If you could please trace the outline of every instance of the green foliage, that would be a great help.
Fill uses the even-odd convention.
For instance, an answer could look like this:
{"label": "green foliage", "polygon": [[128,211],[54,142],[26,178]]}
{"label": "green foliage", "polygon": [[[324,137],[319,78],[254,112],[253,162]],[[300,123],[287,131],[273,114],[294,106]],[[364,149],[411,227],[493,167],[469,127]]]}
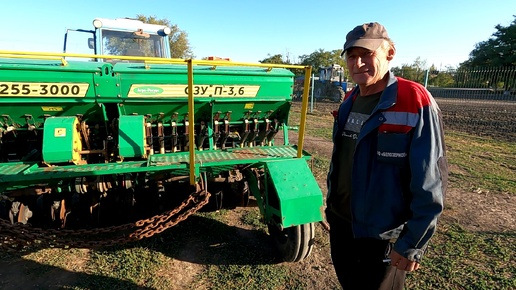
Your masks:
{"label": "green foliage", "polygon": [[282,54],[271,55],[269,54],[267,58],[264,59],[259,61],[261,63],[280,64],[291,64],[289,59],[287,58],[285,59]]}
{"label": "green foliage", "polygon": [[459,68],[455,74],[456,83],[458,87],[477,88],[488,88],[496,92],[500,90],[509,91],[516,86],[516,69],[514,68],[505,69],[500,67],[479,67],[471,68],[462,66],[464,67]]}
{"label": "green foliage", "polygon": [[397,76],[423,84],[425,79],[426,70],[427,70],[426,60],[423,60],[419,57],[417,57],[413,64],[404,64],[400,67],[395,67],[390,70]]}
{"label": "green foliage", "polygon": [[[292,64],[289,58],[285,57],[281,54],[272,55],[268,54],[268,57],[259,61],[260,63],[277,64]],[[302,69],[288,69],[297,76],[305,75],[304,74],[304,70]]]}
{"label": "green foliage", "polygon": [[344,78],[350,79],[349,71],[348,73],[347,69],[346,64],[344,60],[340,55],[342,51],[341,49],[334,50],[330,51],[325,51],[324,49],[320,49],[315,51],[309,55],[303,55],[299,56],[300,62],[301,65],[312,66],[314,74],[317,74],[319,67],[327,67],[333,64],[338,64],[344,68]]}
{"label": "green foliage", "polygon": [[[487,67],[516,67],[516,15],[514,15],[515,18],[509,26],[503,26],[499,24],[495,26],[496,30],[488,40],[476,44],[474,50],[471,52],[468,60],[460,64],[459,70],[478,70]],[[495,73],[484,74],[484,78],[477,81],[469,79],[469,82],[475,84],[468,87],[488,87],[496,90],[498,89],[509,90],[515,86],[516,82],[513,75],[501,73]]]}
{"label": "green foliage", "polygon": [[137,15],[137,19],[143,22],[151,24],[155,24],[164,25],[168,26],[171,30],[169,37],[170,49],[172,58],[190,58],[194,57],[192,52],[188,38],[188,34],[180,29],[176,24],[171,24],[168,19],[158,19],[154,16],[149,16],[149,17],[139,14],[141,15]]}
{"label": "green foliage", "polygon": [[346,64],[340,56],[341,50],[324,51],[324,49],[320,49],[315,51],[309,55],[300,55],[300,64],[305,65],[310,65],[316,68],[330,66],[333,64],[338,64],[342,66],[346,66]]}
{"label": "green foliage", "polygon": [[471,52],[468,60],[461,64],[462,67],[493,66],[516,66],[516,15],[514,15],[515,18],[509,26],[503,26],[499,24],[495,26],[496,31],[492,35],[490,39],[476,44],[475,49]]}
{"label": "green foliage", "polygon": [[430,86],[443,87],[452,87],[455,83],[454,79],[454,75],[449,71],[451,70],[445,71],[438,71],[431,68],[430,71],[428,79],[428,85]]}

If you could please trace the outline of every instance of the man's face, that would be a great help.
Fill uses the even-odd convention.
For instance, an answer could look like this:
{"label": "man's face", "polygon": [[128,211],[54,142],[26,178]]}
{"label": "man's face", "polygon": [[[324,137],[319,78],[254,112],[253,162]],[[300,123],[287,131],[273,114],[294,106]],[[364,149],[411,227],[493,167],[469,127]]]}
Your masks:
{"label": "man's face", "polygon": [[380,47],[380,48],[375,51],[371,51],[367,49],[359,47],[354,47],[347,50],[347,56],[346,60],[348,69],[354,82],[360,86],[372,86],[382,79],[388,71],[389,61],[386,51]]}

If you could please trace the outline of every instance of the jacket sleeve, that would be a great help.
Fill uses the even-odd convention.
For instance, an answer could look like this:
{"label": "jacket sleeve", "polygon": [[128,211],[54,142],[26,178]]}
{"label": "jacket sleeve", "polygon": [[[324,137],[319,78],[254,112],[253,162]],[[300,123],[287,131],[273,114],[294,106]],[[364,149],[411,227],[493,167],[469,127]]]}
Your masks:
{"label": "jacket sleeve", "polygon": [[409,161],[411,178],[410,185],[410,192],[412,196],[410,204],[411,215],[394,246],[394,250],[412,261],[419,262],[422,258],[429,241],[435,232],[438,218],[442,212],[444,205],[444,197],[447,185],[448,173],[442,118],[439,108],[432,96],[424,87],[419,87],[413,92],[420,96],[413,96],[421,100],[419,111],[419,120],[414,130],[409,151]]}

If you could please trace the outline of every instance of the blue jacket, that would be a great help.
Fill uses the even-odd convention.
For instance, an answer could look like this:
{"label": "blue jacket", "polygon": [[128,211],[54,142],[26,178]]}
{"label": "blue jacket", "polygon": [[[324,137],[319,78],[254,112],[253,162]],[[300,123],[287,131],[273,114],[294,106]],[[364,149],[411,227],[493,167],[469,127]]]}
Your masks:
{"label": "blue jacket", "polygon": [[[352,228],[355,238],[368,237],[383,239],[397,239],[394,245],[394,250],[412,261],[420,262],[429,240],[435,232],[437,220],[443,209],[444,194],[446,189],[448,173],[441,113],[431,94],[420,84],[396,77],[389,72],[389,81],[376,107],[363,125],[357,140],[353,161],[351,195]],[[341,135],[356,96],[359,92],[358,86],[346,98],[341,105],[335,118],[333,138],[335,144],[336,137]],[[333,170],[336,157],[334,144],[333,154],[328,177],[328,198],[332,195],[332,180],[338,177]]]}

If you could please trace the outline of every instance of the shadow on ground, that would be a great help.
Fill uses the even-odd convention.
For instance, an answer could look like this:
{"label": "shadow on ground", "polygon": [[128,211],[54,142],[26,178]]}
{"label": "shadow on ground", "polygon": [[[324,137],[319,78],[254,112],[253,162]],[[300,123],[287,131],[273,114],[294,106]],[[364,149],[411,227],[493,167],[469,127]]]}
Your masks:
{"label": "shadow on ground", "polygon": [[[232,226],[216,220],[201,213],[190,217],[186,220],[160,234],[144,240],[127,244],[90,250],[89,255],[95,252],[100,255],[116,255],[120,251],[135,248],[144,248],[154,252],[160,252],[173,259],[184,262],[202,265],[258,265],[279,263],[274,246],[264,230],[249,230],[239,226]],[[69,270],[40,263],[24,258],[24,256],[43,248],[30,248],[23,252],[1,254],[0,265],[0,289],[76,289],[104,289],[106,285],[113,289],[153,289],[139,286],[130,281],[115,278],[92,273],[96,273],[95,269],[90,269],[86,271],[82,269]],[[86,258],[84,269],[88,269],[89,258]]]}
{"label": "shadow on ground", "polygon": [[239,226],[232,226],[208,217],[205,217],[201,215],[194,215],[170,229],[161,234],[140,242],[139,245],[153,250],[162,252],[163,254],[172,258],[191,263],[207,265],[254,265],[273,264],[282,262],[277,257],[276,249],[270,238],[264,230],[249,230]]}
{"label": "shadow on ground", "polygon": [[133,289],[144,290],[153,288],[142,287],[130,282],[105,276],[82,273],[83,272],[75,272],[52,266],[42,264],[19,257],[12,257],[11,259],[0,261],[0,289],[4,290],[35,289],[70,289],[74,286],[83,287],[87,289],[105,289],[105,285],[110,285],[110,288],[121,289]]}

